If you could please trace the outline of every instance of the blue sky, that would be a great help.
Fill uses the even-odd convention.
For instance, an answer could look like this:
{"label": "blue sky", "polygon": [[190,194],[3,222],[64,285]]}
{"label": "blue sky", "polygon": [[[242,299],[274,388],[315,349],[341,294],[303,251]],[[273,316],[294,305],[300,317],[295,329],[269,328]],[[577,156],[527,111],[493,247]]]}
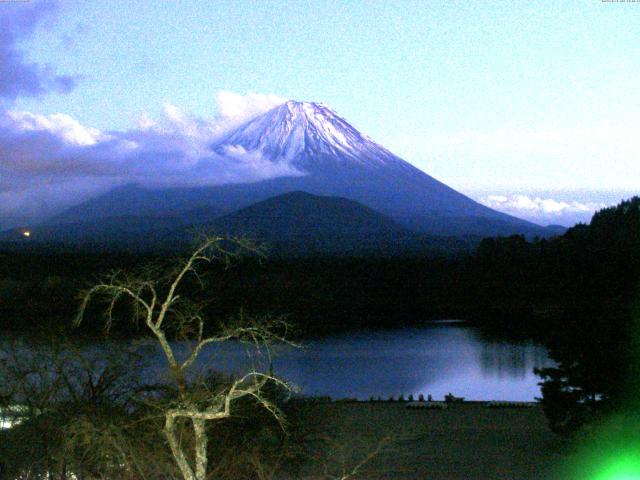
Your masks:
{"label": "blue sky", "polygon": [[[189,119],[219,119],[224,105],[219,92],[265,95],[327,103],[361,131],[436,178],[487,204],[544,223],[566,223],[588,217],[593,209],[640,190],[640,4],[593,1],[484,2],[241,1],[173,1],[65,1],[48,8],[44,3],[13,4],[0,2],[0,23],[23,17],[27,8],[37,17],[34,28],[17,29],[15,36],[0,39],[20,53],[20,63],[38,67],[43,88],[5,94],[0,103],[4,111],[30,112],[51,128],[52,114],[65,114],[83,127],[104,133],[133,131],[146,122],[167,120],[167,104]],[[17,202],[12,214],[20,215],[23,203]],[[80,197],[90,190],[76,189]]]}

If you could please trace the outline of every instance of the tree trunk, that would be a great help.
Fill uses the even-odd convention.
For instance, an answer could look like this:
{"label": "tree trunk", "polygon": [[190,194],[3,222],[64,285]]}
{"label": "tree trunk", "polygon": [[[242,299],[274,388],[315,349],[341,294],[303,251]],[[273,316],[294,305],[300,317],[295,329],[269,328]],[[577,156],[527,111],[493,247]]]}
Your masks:
{"label": "tree trunk", "polygon": [[201,419],[192,419],[195,436],[195,446],[196,468],[196,480],[205,480],[206,476],[208,460],[207,455],[207,438],[205,426],[205,420]]}
{"label": "tree trunk", "polygon": [[183,476],[184,480],[197,480],[197,479],[183,452],[175,433],[175,419],[169,412],[165,418],[165,433],[174,458]]}

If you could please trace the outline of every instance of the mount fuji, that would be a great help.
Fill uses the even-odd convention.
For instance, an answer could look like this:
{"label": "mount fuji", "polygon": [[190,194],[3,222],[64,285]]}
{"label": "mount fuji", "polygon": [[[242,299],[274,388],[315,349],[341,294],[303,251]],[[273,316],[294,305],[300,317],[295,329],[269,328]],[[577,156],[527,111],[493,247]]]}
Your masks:
{"label": "mount fuji", "polygon": [[136,185],[121,187],[69,209],[48,223],[78,222],[122,215],[133,216],[178,216],[187,224],[194,211],[202,221],[203,210],[212,209],[212,217],[230,213],[275,196],[295,191],[324,196],[341,197],[358,202],[382,214],[407,229],[432,235],[471,235],[484,236],[518,234],[546,236],[552,233],[537,225],[493,210],[474,201],[421,171],[364,135],[324,104],[307,102],[288,101],[238,127],[211,145],[210,150],[232,162],[238,153],[258,156],[264,160],[287,167],[294,174],[256,182],[200,187],[151,189]]}

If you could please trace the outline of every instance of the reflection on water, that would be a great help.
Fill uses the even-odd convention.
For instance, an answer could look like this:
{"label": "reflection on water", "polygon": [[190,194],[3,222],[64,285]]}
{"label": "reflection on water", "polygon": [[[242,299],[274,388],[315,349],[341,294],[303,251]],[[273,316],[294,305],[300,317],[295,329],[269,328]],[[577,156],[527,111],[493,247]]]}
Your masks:
{"label": "reflection on water", "polygon": [[544,348],[532,343],[516,344],[502,341],[502,342],[481,343],[480,362],[482,371],[487,375],[492,375],[506,379],[525,379],[534,367],[539,366],[549,365],[547,352]]}
{"label": "reflection on water", "polygon": [[[304,349],[278,348],[271,353],[274,372],[298,386],[305,395],[328,395],[334,398],[354,397],[363,399],[404,395],[433,395],[434,399],[440,399],[448,392],[474,400],[488,400],[492,399],[526,401],[540,395],[537,376],[533,375],[533,368],[551,365],[545,349],[532,343],[494,342],[482,337],[476,328],[463,324],[442,323],[424,328],[345,334],[307,343]],[[233,346],[227,344],[224,348],[207,352],[204,364],[238,372],[248,367],[246,356]],[[263,358],[261,365],[255,354],[251,361],[266,369],[269,363]]]}
{"label": "reflection on water", "polygon": [[[482,335],[477,328],[462,323],[438,323],[422,328],[345,334],[309,342],[301,349],[280,346],[272,349],[270,357],[230,342],[202,351],[197,367],[240,374],[253,367],[260,371],[267,371],[271,366],[276,374],[299,387],[304,395],[363,399],[404,395],[432,395],[434,399],[442,399],[447,392],[473,400],[501,400],[528,401],[540,396],[538,377],[533,374],[533,368],[553,365],[544,348],[534,344],[491,340]],[[147,381],[153,381],[154,376],[166,377],[166,361],[155,343],[143,350],[152,367],[143,374]],[[109,344],[102,343],[88,347],[100,356],[100,350],[109,349]],[[184,348],[177,344],[176,349],[184,354]]]}

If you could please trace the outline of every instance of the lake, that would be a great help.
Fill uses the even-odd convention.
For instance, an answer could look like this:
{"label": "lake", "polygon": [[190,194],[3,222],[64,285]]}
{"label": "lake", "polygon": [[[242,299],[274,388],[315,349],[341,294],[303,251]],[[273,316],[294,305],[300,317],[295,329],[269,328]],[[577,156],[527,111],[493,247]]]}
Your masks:
{"label": "lake", "polygon": [[[302,394],[312,396],[330,396],[334,398],[357,398],[363,400],[379,396],[385,399],[413,394],[416,399],[420,393],[440,401],[449,392],[470,400],[492,400],[531,401],[540,396],[539,379],[533,372],[533,367],[553,366],[544,347],[530,342],[500,341],[491,340],[482,335],[478,328],[461,322],[435,322],[428,327],[343,334],[308,342],[300,349],[281,347],[271,350],[274,372],[299,387]],[[235,345],[226,345],[204,353],[203,363],[227,371],[240,372],[253,362],[264,367],[265,361],[252,356],[251,360]]]}
{"label": "lake", "polygon": [[[271,349],[270,356],[275,374],[296,386],[300,394],[308,396],[329,396],[335,399],[346,398],[368,399],[372,397],[386,399],[390,397],[432,395],[434,400],[442,400],[444,395],[450,392],[470,400],[492,400],[531,401],[540,396],[539,379],[533,372],[534,367],[553,366],[545,348],[532,342],[498,341],[490,339],[477,328],[464,322],[444,321],[431,323],[427,327],[377,331],[362,331],[342,334],[306,342],[299,348],[276,346]],[[254,349],[243,347],[238,342],[227,342],[204,349],[195,367],[201,369],[207,368],[238,374],[246,373],[251,367],[267,372],[270,358],[263,352],[259,354]],[[150,365],[143,375],[147,380],[166,378],[166,362],[157,345],[153,343],[144,352]],[[111,342],[120,343],[116,340],[109,340],[105,343],[94,344],[90,347],[99,358]],[[184,350],[181,344],[173,344],[179,357]]]}

